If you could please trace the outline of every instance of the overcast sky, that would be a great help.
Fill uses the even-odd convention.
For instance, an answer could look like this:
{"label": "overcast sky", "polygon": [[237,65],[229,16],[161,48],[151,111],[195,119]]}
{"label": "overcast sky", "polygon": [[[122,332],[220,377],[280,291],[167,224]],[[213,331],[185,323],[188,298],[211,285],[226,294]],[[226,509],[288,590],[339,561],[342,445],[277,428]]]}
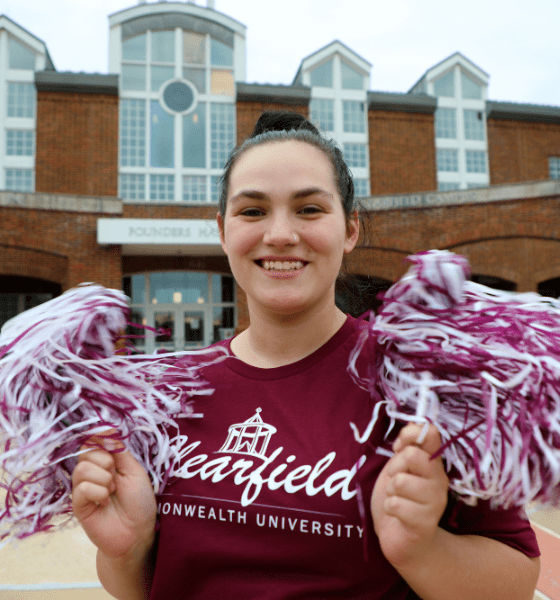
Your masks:
{"label": "overcast sky", "polygon": [[[337,38],[372,64],[370,90],[405,92],[430,68],[458,50],[490,76],[488,99],[560,106],[560,0],[470,0],[466,2],[439,0],[283,0],[272,2],[249,0],[215,0],[215,8],[247,26],[247,82],[291,84],[302,59]],[[136,0],[0,0],[0,11],[46,43],[57,71],[108,72],[108,15],[138,4]],[[206,6],[206,0],[196,0],[196,4]]]}

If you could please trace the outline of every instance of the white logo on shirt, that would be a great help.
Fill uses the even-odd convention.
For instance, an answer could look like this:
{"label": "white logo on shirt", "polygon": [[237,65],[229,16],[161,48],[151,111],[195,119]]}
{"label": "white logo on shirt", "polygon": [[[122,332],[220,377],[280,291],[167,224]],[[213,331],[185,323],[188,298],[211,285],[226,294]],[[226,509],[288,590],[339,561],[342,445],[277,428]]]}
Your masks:
{"label": "white logo on shirt", "polygon": [[[229,427],[227,438],[221,449],[216,452],[229,455],[211,459],[207,453],[190,456],[201,444],[199,440],[188,444],[188,436],[179,436],[179,452],[169,475],[184,479],[197,478],[217,483],[227,478],[233,479],[234,485],[244,486],[240,504],[246,507],[255,501],[265,485],[272,491],[283,488],[286,493],[295,493],[302,490],[309,496],[314,496],[321,492],[330,497],[339,491],[343,500],[348,500],[356,496],[356,488],[351,483],[358,470],[367,459],[363,454],[351,469],[342,469],[332,473],[319,483],[337,456],[335,451],[328,453],[313,466],[304,464],[287,471],[289,465],[298,458],[292,454],[282,460],[283,447],[278,447],[267,457],[266,452],[271,436],[276,432],[276,428],[263,422],[258,408],[255,415],[250,420]],[[249,457],[236,460],[234,454],[242,453]],[[271,471],[264,474],[271,467]],[[260,464],[254,460],[259,459]]]}
{"label": "white logo on shirt", "polygon": [[266,459],[266,451],[271,437],[277,430],[274,426],[264,423],[260,416],[261,408],[257,408],[255,415],[243,423],[230,426],[228,432],[228,438],[222,447],[218,452],[225,453],[229,452],[246,454],[264,459]]}

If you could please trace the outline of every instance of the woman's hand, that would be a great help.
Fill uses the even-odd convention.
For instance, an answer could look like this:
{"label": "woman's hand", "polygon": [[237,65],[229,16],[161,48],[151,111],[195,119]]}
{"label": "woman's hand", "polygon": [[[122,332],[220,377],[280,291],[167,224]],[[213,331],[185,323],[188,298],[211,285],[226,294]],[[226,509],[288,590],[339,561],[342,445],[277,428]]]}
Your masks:
{"label": "woman's hand", "polygon": [[[138,557],[139,561],[149,550],[153,544],[155,536],[156,508],[155,496],[148,476],[144,469],[128,451],[122,451],[122,443],[98,435],[86,445],[93,448],[80,456],[73,474],[73,507],[74,513],[89,538],[106,557],[110,559]],[[111,452],[101,448],[110,448]]]}
{"label": "woman's hand", "polygon": [[377,535],[383,552],[388,561],[398,570],[403,567],[407,567],[426,554],[436,537],[439,522],[447,505],[448,481],[441,458],[430,459],[431,455],[440,447],[441,441],[439,433],[432,424],[422,444],[418,446],[417,441],[422,431],[422,425],[410,424],[403,428],[393,446],[394,454],[382,470],[374,487],[371,502],[371,509],[375,531]]}

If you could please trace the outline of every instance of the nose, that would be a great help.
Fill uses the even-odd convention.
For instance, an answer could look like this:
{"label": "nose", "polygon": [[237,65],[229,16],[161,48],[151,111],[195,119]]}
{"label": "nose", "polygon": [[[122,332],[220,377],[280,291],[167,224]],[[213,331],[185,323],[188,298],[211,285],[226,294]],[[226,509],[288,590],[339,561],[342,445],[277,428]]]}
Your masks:
{"label": "nose", "polygon": [[282,248],[288,245],[293,245],[297,242],[298,236],[288,215],[275,215],[270,217],[267,228],[264,234],[263,240],[265,244],[277,247]]}

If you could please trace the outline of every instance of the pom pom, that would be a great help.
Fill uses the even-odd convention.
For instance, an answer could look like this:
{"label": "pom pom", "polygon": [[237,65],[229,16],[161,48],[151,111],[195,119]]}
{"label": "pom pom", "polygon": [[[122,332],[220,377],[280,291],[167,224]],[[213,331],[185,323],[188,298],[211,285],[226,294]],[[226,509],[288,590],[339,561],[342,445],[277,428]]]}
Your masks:
{"label": "pom pom", "polygon": [[0,485],[6,492],[5,506],[0,511],[0,540],[10,535],[21,538],[62,525],[71,518],[71,475],[81,448],[92,436],[102,434],[122,441],[148,473],[156,491],[163,488],[177,453],[173,440],[178,418],[193,416],[192,397],[213,393],[199,373],[199,369],[226,356],[225,349],[157,355],[115,356],[115,343],[125,328],[129,311],[126,298],[121,292],[92,285],[85,285],[71,290],[59,297],[23,313],[5,324],[0,335],[0,467],[3,471]]}
{"label": "pom pom", "polygon": [[[351,358],[349,370],[358,384],[369,391],[377,402],[384,403],[388,416],[401,423],[427,421],[437,426],[442,438],[441,453],[450,477],[450,488],[467,503],[474,504],[479,499],[488,499],[494,507],[520,506],[534,500],[556,506],[560,505],[560,302],[534,294],[512,294],[491,289],[467,280],[469,267],[466,259],[445,251],[431,251],[408,257],[413,266],[406,275],[386,292],[378,316],[372,315]],[[359,374],[356,367],[357,358],[367,342],[374,352],[369,374]],[[368,438],[376,418],[375,413],[369,425],[361,435],[353,424],[356,438],[362,442]]]}

